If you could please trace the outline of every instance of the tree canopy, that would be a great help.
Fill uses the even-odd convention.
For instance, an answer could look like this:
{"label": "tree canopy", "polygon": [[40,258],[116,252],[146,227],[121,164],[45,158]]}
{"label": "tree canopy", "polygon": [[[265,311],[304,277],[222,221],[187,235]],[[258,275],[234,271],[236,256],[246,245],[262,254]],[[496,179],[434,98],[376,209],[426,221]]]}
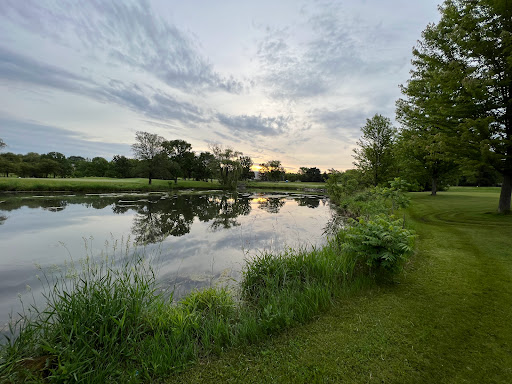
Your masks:
{"label": "tree canopy", "polygon": [[155,174],[157,165],[158,165],[155,159],[162,150],[163,137],[153,134],[147,132],[137,131],[136,134],[136,143],[132,145],[132,149],[136,158],[145,162],[147,167],[147,173],[150,185]]}
{"label": "tree canopy", "polygon": [[366,125],[361,128],[363,136],[357,141],[359,148],[354,149],[355,164],[369,180],[372,185],[377,185],[388,180],[389,172],[393,158],[392,153],[392,146],[395,139],[396,130],[392,125],[390,119],[376,113],[371,119],[367,119]]}
{"label": "tree canopy", "polygon": [[[456,158],[458,162],[471,161],[474,165],[487,163],[502,175],[503,180],[498,211],[510,212],[512,185],[512,9],[508,0],[482,0],[476,1],[446,0],[440,8],[442,18],[439,23],[429,25],[422,34],[422,39],[413,51],[414,58],[411,78],[402,90],[406,98],[398,102],[398,117],[405,126],[416,131],[416,139],[421,134],[427,144],[431,144],[432,150],[426,152],[422,158],[433,163]],[[442,148],[443,143],[449,144]]]}

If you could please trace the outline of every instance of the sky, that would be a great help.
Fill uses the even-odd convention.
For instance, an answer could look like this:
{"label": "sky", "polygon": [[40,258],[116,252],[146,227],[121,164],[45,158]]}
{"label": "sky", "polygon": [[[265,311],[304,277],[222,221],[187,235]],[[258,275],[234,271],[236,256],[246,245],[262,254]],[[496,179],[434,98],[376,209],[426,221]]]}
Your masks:
{"label": "sky", "polygon": [[353,150],[367,119],[379,113],[395,121],[395,102],[400,96],[399,85],[408,82],[413,49],[427,24],[439,21],[438,0],[338,0],[314,1],[286,0],[272,1],[225,0],[219,1],[195,0],[86,0],[0,0],[0,136],[8,146],[3,150],[17,153],[58,151],[68,156],[104,157],[109,160],[116,154],[134,157],[131,149],[137,130],[155,133],[169,140],[179,139],[188,141],[196,152],[207,151],[210,144],[219,144],[243,152],[257,164],[278,159],[289,172],[301,166],[343,170],[353,168]]}

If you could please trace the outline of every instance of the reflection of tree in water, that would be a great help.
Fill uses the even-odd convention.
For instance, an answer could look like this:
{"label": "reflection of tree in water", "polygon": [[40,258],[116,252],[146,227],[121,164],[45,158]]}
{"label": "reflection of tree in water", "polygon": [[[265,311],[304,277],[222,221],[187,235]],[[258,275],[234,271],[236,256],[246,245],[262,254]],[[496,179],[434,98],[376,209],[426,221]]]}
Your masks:
{"label": "reflection of tree in water", "polygon": [[249,199],[240,197],[223,195],[216,197],[218,198],[211,202],[213,207],[215,207],[217,213],[212,219],[212,223],[209,227],[214,231],[221,229],[226,229],[240,225],[236,218],[240,215],[247,215],[251,212],[251,207],[249,203]]}
{"label": "reflection of tree in water", "polygon": [[7,216],[1,215],[0,216],[0,225],[5,224],[3,223],[7,220]]}
{"label": "reflection of tree in water", "polygon": [[146,201],[132,201],[114,205],[112,210],[116,213],[123,213],[132,208],[137,213],[133,222],[132,231],[137,242],[148,243],[162,242],[167,236],[181,236],[190,232],[190,228],[196,215],[201,222],[212,222],[210,228],[216,230],[222,228],[226,229],[240,224],[236,220],[236,216],[249,214],[251,210],[248,199],[239,199],[234,195],[174,195],[167,198],[157,200],[153,199]]}
{"label": "reflection of tree in water", "polygon": [[[190,232],[190,227],[195,217],[194,206],[194,202],[184,198],[176,197],[156,200],[142,201],[135,202],[135,206],[131,206],[137,213],[133,220],[132,231],[137,242],[146,243],[162,242],[167,236],[181,236]],[[114,213],[117,209],[114,205]]]}
{"label": "reflection of tree in water", "polygon": [[84,205],[85,206],[89,208],[100,209],[106,208],[107,206],[111,205],[116,202],[119,198],[117,197],[113,197],[107,196],[109,197],[90,196],[88,200],[83,203]]}
{"label": "reflection of tree in water", "polygon": [[264,198],[260,198],[256,200],[259,206],[259,208],[264,210],[270,213],[279,213],[280,209],[284,206],[285,202],[285,198],[281,197],[277,198],[278,197],[268,197]]}
{"label": "reflection of tree in water", "polygon": [[318,197],[314,196],[305,196],[294,199],[298,202],[299,207],[300,206],[305,206],[311,208],[318,208],[320,203],[320,199]]}
{"label": "reflection of tree in water", "polygon": [[53,208],[57,208],[64,209],[68,204],[67,199],[57,198],[36,198],[32,199],[11,199],[4,201],[1,205],[2,211],[11,211],[19,209],[23,207],[34,209],[42,208],[45,210],[52,210]]}

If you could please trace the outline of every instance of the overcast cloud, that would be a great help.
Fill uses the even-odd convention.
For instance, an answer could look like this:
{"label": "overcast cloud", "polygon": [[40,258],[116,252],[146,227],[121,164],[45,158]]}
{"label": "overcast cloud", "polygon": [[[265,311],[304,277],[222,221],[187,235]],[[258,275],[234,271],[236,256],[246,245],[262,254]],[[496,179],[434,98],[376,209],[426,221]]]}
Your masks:
{"label": "overcast cloud", "polygon": [[164,0],[113,1],[2,0],[0,6],[0,136],[9,146],[6,150],[18,153],[59,151],[67,155],[103,156],[109,159],[116,154],[129,155],[136,131],[143,130],[161,135],[168,139],[185,139],[198,151],[206,150],[211,142],[228,145],[253,157],[256,163],[278,158],[290,171],[302,166],[343,169],[352,168],[352,150],[366,119],[378,113],[394,119],[394,102],[400,95],[398,85],[407,81],[412,49],[427,24],[438,20],[437,0],[408,1],[404,0],[289,1],[225,1],[221,2]]}

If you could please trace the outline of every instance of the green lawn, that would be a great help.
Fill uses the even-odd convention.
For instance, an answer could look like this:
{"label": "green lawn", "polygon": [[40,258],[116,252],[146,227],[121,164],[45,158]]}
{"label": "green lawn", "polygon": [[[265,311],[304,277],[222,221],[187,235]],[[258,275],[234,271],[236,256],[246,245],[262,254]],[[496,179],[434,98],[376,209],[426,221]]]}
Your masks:
{"label": "green lawn", "polygon": [[[97,178],[93,177],[83,178],[28,178],[0,177],[0,191],[61,191],[94,192],[129,191],[166,191],[171,188],[178,189],[220,189],[221,187],[217,181],[209,182],[179,179],[177,185],[173,181],[153,179],[151,185],[148,185],[148,179],[142,178],[117,179],[115,178]],[[321,189],[325,188],[325,183],[310,183],[260,182],[251,181],[253,182],[241,183],[250,188],[303,190],[305,189]]]}
{"label": "green lawn", "polygon": [[157,191],[168,190],[172,187],[182,189],[190,188],[205,189],[216,189],[220,188],[219,184],[215,181],[213,183],[188,180],[178,180],[177,184],[164,180],[153,179],[151,185],[148,185],[148,179],[142,178],[117,179],[115,178],[96,178],[92,177],[84,178],[10,178],[0,177],[0,191],[69,191],[86,192],[135,191]]}
{"label": "green lawn", "polygon": [[408,212],[409,221],[418,233],[416,254],[397,284],[367,289],[340,299],[332,309],[307,325],[293,329],[262,344],[230,351],[223,356],[206,361],[169,381],[187,383],[211,382],[276,383],[382,383],[512,383],[512,216],[496,215],[499,193],[497,188],[476,189],[456,188],[433,197],[425,193],[412,194],[412,204]]}

